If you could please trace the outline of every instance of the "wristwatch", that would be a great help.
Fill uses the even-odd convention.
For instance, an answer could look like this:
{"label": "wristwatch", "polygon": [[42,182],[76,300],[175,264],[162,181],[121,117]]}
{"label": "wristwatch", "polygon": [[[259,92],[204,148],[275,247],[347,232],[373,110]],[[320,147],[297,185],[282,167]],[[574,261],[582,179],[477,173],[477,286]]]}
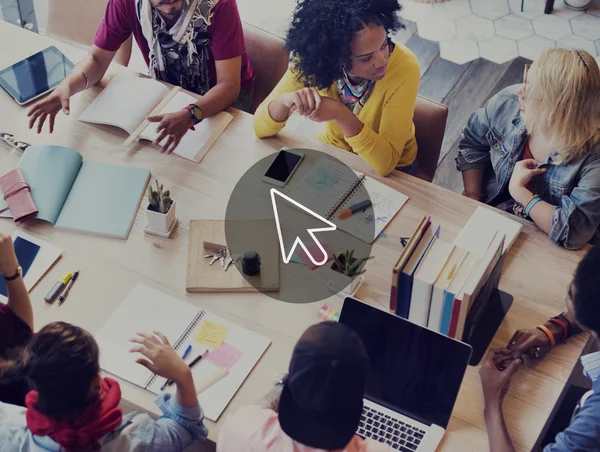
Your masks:
{"label": "wristwatch", "polygon": [[20,266],[18,266],[15,274],[11,276],[7,276],[3,275],[5,281],[11,281],[15,280],[21,276],[22,274],[22,267]]}
{"label": "wristwatch", "polygon": [[189,104],[186,108],[189,112],[191,118],[195,125],[199,123],[204,119],[204,115],[202,109],[198,106],[194,104]]}

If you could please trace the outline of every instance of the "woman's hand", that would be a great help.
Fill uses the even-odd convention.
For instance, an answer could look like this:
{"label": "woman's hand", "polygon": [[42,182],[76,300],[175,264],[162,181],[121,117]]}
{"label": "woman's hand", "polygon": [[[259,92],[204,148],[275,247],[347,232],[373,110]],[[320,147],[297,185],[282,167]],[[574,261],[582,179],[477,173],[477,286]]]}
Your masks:
{"label": "woman's hand", "polygon": [[167,338],[160,332],[155,331],[152,335],[144,333],[137,333],[138,336],[129,340],[140,345],[132,347],[129,351],[143,354],[148,359],[142,358],[137,359],[136,362],[144,366],[154,373],[165,378],[170,379],[178,384],[190,378],[191,370],[181,357],[177,354],[170,344]]}
{"label": "woman's hand", "polygon": [[514,353],[513,357],[517,358],[526,355],[533,359],[539,359],[544,357],[551,349],[551,343],[545,333],[537,329],[529,329],[525,330],[519,330],[514,334],[507,347],[510,350]]}
{"label": "woman's hand", "polygon": [[161,153],[165,153],[170,154],[175,150],[183,136],[194,124],[194,123],[187,108],[179,111],[162,115],[150,116],[146,119],[151,122],[159,122],[157,129],[159,134],[154,144],[159,145],[166,137],[167,139],[165,143],[162,147]]}
{"label": "woman's hand", "polygon": [[522,363],[522,359],[513,359],[513,352],[507,349],[490,350],[482,362],[480,369],[480,374],[486,407],[495,408],[501,406],[503,400],[508,390],[512,378]]}
{"label": "woman's hand", "polygon": [[522,204],[529,201],[523,199],[530,197],[531,192],[527,188],[527,186],[534,177],[545,172],[546,168],[538,168],[539,162],[534,159],[526,159],[516,163],[509,184],[509,193],[514,200]]}
{"label": "woman's hand", "polygon": [[316,109],[312,114],[308,115],[308,119],[318,123],[330,121],[339,119],[340,114],[340,110],[346,108],[340,101],[326,97],[322,97],[320,108]]}
{"label": "woman's hand", "polygon": [[47,118],[49,121],[49,132],[52,133],[54,129],[55,117],[62,108],[64,114],[69,115],[69,108],[70,91],[68,83],[61,83],[46,97],[33,105],[33,107],[29,110],[27,115],[29,118],[29,128],[32,129],[37,121],[37,134],[41,133],[44,124]]}
{"label": "woman's hand", "polygon": [[303,116],[309,116],[319,110],[322,104],[322,98],[317,89],[313,88],[305,88],[298,90],[283,94],[279,99],[288,110],[299,114]]}
{"label": "woman's hand", "polygon": [[17,272],[18,263],[14,248],[13,242],[12,238],[10,234],[0,233],[0,273],[7,277],[11,277]]}

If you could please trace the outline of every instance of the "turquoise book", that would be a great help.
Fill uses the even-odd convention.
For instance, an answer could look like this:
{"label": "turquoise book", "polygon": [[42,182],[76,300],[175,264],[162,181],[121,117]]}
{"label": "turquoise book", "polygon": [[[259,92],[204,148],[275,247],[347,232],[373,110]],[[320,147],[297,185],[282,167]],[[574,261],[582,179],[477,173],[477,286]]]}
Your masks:
{"label": "turquoise book", "polygon": [[[51,223],[57,228],[123,239],[128,237],[150,176],[149,170],[140,168],[85,161],[79,152],[65,146],[31,146],[25,151],[18,165],[31,189],[33,199],[39,211],[36,218]],[[7,206],[5,201],[0,198],[0,210]],[[1,216],[10,217],[8,210]]]}

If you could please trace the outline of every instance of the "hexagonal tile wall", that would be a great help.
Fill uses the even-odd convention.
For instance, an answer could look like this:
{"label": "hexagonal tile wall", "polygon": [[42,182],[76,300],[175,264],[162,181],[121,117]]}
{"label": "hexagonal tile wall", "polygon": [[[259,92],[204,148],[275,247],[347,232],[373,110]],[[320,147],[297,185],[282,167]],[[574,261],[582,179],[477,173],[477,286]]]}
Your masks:
{"label": "hexagonal tile wall", "polygon": [[472,12],[469,0],[452,0],[439,3],[435,3],[433,6],[435,13],[443,16],[453,20],[459,19],[468,15]]}
{"label": "hexagonal tile wall", "polygon": [[503,37],[515,40],[523,39],[534,34],[533,26],[530,20],[511,14],[496,20],[494,23],[495,25],[496,34]]}
{"label": "hexagonal tile wall", "polygon": [[495,34],[493,22],[475,15],[469,15],[456,21],[456,25],[459,36],[472,40],[479,41],[490,38]]}
{"label": "hexagonal tile wall", "polygon": [[500,64],[507,62],[519,56],[517,45],[515,41],[508,39],[495,36],[489,39],[479,42],[479,50],[481,58]]}
{"label": "hexagonal tile wall", "polygon": [[492,20],[497,19],[506,15],[510,13],[510,11],[507,0],[496,0],[492,2],[488,0],[471,0],[471,8],[474,14],[478,15],[478,16]]}
{"label": "hexagonal tile wall", "polygon": [[583,37],[593,40],[600,39],[600,17],[585,13],[570,20],[571,25],[574,34]]}
{"label": "hexagonal tile wall", "polygon": [[440,57],[458,64],[464,64],[480,57],[477,43],[463,38],[453,38],[455,39],[440,42]]}
{"label": "hexagonal tile wall", "polygon": [[532,60],[538,59],[539,55],[549,48],[555,47],[555,42],[539,36],[535,35],[524,39],[517,42],[517,46],[518,44],[519,55],[523,57]]}
{"label": "hexagonal tile wall", "polygon": [[570,35],[561,39],[556,42],[557,47],[565,48],[580,49],[585,50],[594,56],[597,56],[598,54],[596,47],[593,42],[587,39],[578,36]]}
{"label": "hexagonal tile wall", "polygon": [[553,40],[560,39],[570,34],[571,34],[571,28],[567,20],[553,15],[545,15],[535,19],[532,21],[535,33],[540,36]]}

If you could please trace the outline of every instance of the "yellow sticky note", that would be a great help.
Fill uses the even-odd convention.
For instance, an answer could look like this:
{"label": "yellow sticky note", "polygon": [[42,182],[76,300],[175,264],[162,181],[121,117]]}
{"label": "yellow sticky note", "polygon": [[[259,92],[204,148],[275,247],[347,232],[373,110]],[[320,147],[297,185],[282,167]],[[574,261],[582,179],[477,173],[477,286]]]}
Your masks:
{"label": "yellow sticky note", "polygon": [[228,334],[229,328],[206,320],[204,320],[194,339],[197,342],[216,348],[220,347],[223,342]]}

